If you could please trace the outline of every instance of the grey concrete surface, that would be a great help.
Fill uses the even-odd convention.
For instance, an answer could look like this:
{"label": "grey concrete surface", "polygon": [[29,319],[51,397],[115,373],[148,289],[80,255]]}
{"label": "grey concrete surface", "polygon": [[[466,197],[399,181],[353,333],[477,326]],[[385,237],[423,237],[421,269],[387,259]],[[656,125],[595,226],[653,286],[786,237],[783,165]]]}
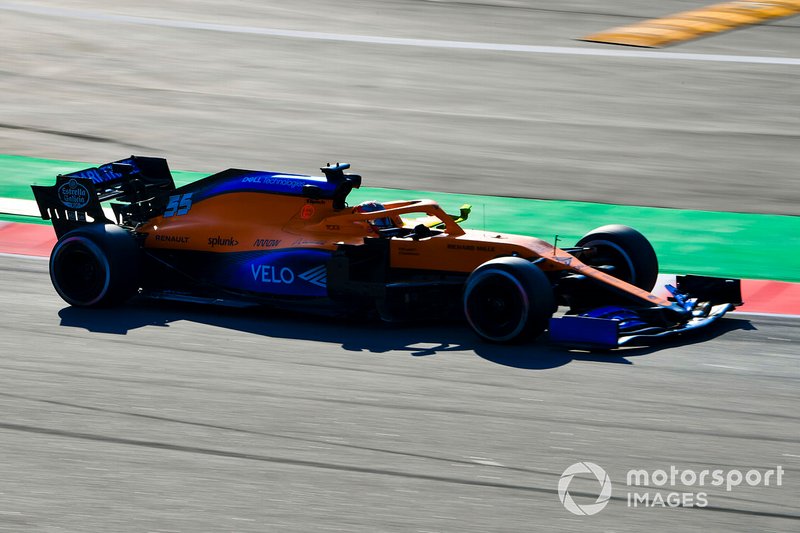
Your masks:
{"label": "grey concrete surface", "polygon": [[[722,210],[800,214],[797,146],[800,139],[800,66],[462,50],[242,34],[245,27],[423,39],[435,39],[618,50],[612,46],[574,41],[588,33],[705,4],[700,1],[643,2],[627,0],[609,2],[467,1],[275,2],[83,2],[31,1],[23,5],[0,3],[0,31],[5,47],[0,79],[0,153],[103,162],[133,153],[167,156],[175,168],[212,172],[230,166],[311,172],[328,160],[349,160],[365,177],[367,185]],[[797,17],[671,47],[685,53],[800,58]],[[120,22],[115,15],[229,25],[227,32]],[[43,13],[21,12],[32,7],[50,10]],[[112,20],[87,20],[100,14]]]}
{"label": "grey concrete surface", "polygon": [[[120,309],[97,311],[67,308],[50,287],[45,260],[0,256],[0,413],[0,531],[146,532],[293,531],[401,532],[654,531],[797,531],[800,514],[800,431],[797,394],[799,374],[797,321],[739,315],[725,320],[706,340],[603,354],[569,352],[541,343],[519,347],[481,345],[464,326],[397,327],[335,322],[263,312],[229,312],[198,307],[136,303]],[[719,487],[637,488],[638,492],[707,492],[708,508],[628,508],[625,480],[628,469],[668,469],[672,465],[679,469],[785,469],[782,486],[738,487],[729,492]],[[560,504],[556,490],[562,470],[577,461],[592,461],[606,469],[614,485],[613,500],[594,517],[572,516]],[[569,486],[579,504],[595,501],[598,484],[580,476]]]}
{"label": "grey concrete surface", "polygon": [[[0,531],[290,531],[437,532],[614,531],[797,531],[800,488],[797,321],[735,315],[705,341],[600,355],[568,352],[542,344],[511,348],[479,344],[466,328],[450,325],[396,328],[295,317],[143,304],[102,312],[70,309],[54,295],[42,260],[0,257]],[[173,28],[21,12],[0,1],[0,35],[5,47],[0,72],[0,153],[103,162],[132,153],[168,156],[174,168],[209,171],[232,166],[312,172],[326,160],[350,160],[369,185],[715,209],[798,214],[798,66],[477,51],[327,41]],[[590,32],[703,4],[689,1],[641,2],[406,1],[273,3],[85,0],[72,2],[30,1],[20,5],[226,25],[363,35],[609,49],[572,40]],[[707,509],[627,508],[624,478],[628,469],[670,467],[685,469],[785,469],[782,487],[709,488]],[[797,18],[673,47],[673,52],[800,58]],[[592,461],[606,468],[614,484],[613,501],[596,517],[576,517],[562,508],[555,489],[563,469],[578,461]],[[597,485],[578,478],[571,487],[579,504],[594,501]]]}

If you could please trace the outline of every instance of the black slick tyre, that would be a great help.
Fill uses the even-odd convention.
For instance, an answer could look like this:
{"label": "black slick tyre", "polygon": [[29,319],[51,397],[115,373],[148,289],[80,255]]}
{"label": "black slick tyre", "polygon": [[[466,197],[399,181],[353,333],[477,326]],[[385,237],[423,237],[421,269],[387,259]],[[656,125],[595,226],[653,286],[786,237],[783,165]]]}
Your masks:
{"label": "black slick tyre", "polygon": [[537,266],[526,260],[514,257],[504,257],[488,261],[477,268],[471,273],[466,282],[463,295],[464,313],[469,324],[480,337],[491,342],[502,343],[520,342],[534,338],[540,334],[547,328],[549,320],[556,308],[552,286],[548,278]]}
{"label": "black slick tyre", "polygon": [[56,244],[50,256],[50,276],[54,287],[61,298],[72,306],[87,307],[99,307],[115,305],[123,302],[132,296],[138,289],[138,280],[140,257],[140,250],[133,236],[127,231],[115,225],[92,224],[67,232]]}
{"label": "black slick tyre", "polygon": [[575,246],[595,248],[596,252],[593,257],[585,262],[591,266],[608,265],[614,267],[612,275],[644,290],[651,292],[656,283],[658,274],[658,262],[656,254],[652,246],[645,236],[636,230],[625,225],[607,225],[594,229],[588,233],[577,242]]}

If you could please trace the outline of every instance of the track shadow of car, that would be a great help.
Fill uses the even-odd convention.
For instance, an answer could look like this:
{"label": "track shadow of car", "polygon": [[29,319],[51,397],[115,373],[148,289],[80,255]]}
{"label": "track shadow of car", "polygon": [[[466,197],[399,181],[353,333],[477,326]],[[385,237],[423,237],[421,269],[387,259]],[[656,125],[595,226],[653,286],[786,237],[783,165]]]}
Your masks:
{"label": "track shadow of car", "polygon": [[[537,355],[532,353],[529,345],[505,346],[500,350],[484,350],[482,346],[477,346],[474,351],[483,358],[500,365],[526,369],[545,369],[558,367],[573,361],[585,361],[624,364],[634,364],[628,359],[664,351],[668,349],[708,342],[726,333],[738,330],[755,330],[756,328],[749,320],[730,318],[726,318],[703,330],[688,332],[678,336],[661,340],[655,339],[647,345],[635,346],[627,346],[613,350],[584,350],[555,345],[550,345],[550,350]],[[547,342],[546,333],[536,341],[541,344]]]}
{"label": "track shadow of car", "polygon": [[195,304],[134,300],[124,307],[105,309],[91,309],[75,307],[65,307],[59,311],[61,326],[82,328],[91,332],[126,335],[129,331],[145,327],[168,327],[173,322],[188,321],[266,337],[313,341],[336,344],[348,351],[378,354],[393,352],[404,352],[416,357],[471,352],[492,363],[520,369],[539,370],[561,367],[575,360],[622,364],[633,364],[628,358],[649,354],[669,347],[703,342],[729,331],[755,328],[745,319],[725,319],[700,335],[684,336],[678,339],[649,346],[597,352],[574,350],[548,343],[546,334],[530,344],[504,345],[487,343],[479,339],[463,322],[451,321],[423,324],[388,324],[375,320],[359,320],[322,317],[282,312],[261,308],[216,308]]}

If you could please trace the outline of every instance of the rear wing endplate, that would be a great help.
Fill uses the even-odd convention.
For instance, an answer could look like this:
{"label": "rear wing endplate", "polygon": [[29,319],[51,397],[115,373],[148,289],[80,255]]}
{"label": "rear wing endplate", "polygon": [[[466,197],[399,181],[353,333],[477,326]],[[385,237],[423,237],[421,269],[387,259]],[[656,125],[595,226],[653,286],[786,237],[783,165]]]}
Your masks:
{"label": "rear wing endplate", "polygon": [[31,186],[43,220],[52,220],[56,234],[60,237],[65,233],[82,225],[96,223],[110,223],[101,206],[101,202],[116,200],[133,204],[145,203],[167,191],[175,190],[174,181],[165,159],[135,156],[129,158],[57,176],[55,186]]}

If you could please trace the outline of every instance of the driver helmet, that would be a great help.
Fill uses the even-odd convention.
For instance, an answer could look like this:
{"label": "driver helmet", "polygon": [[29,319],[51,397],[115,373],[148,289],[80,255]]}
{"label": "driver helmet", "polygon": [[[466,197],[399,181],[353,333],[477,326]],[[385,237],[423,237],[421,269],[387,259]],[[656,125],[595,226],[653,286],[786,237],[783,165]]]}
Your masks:
{"label": "driver helmet", "polygon": [[[385,210],[384,204],[374,201],[367,201],[357,205],[354,209],[354,213],[367,213],[381,211]],[[395,227],[390,217],[385,217],[383,218],[378,218],[369,220],[370,225],[379,229]]]}

